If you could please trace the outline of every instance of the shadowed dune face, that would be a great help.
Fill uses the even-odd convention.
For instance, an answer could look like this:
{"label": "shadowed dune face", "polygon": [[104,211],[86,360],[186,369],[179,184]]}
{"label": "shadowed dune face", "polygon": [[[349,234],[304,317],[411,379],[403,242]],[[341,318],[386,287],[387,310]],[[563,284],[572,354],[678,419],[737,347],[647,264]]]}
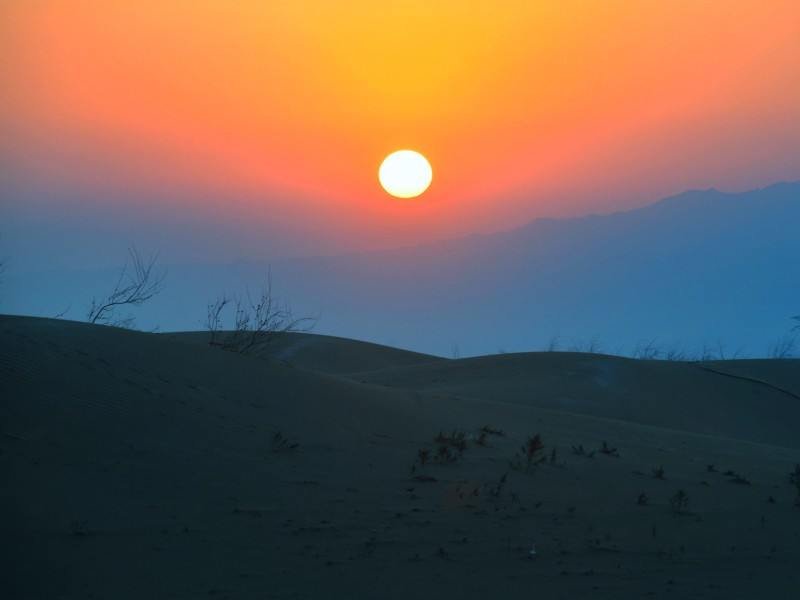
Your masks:
{"label": "shadowed dune face", "polygon": [[[793,598],[800,581],[800,522],[788,474],[800,459],[800,451],[783,442],[793,424],[780,425],[755,407],[768,406],[789,421],[793,397],[781,402],[778,389],[792,379],[783,362],[756,364],[718,363],[710,366],[770,381],[772,386],[705,371],[696,366],[649,363],[586,355],[517,355],[450,361],[344,340],[310,335],[283,339],[268,360],[209,347],[201,338],[147,334],[71,322],[1,316],[0,333],[0,588],[8,598],[179,598],[528,597],[599,597],[631,599],[670,594],[674,597]],[[658,419],[713,425],[696,406],[705,397],[716,407],[726,399],[735,435],[702,435],[642,421],[648,405]],[[464,451],[455,460],[419,462],[420,450],[438,453],[437,433],[464,431]],[[514,466],[520,448],[533,433],[541,433],[548,461],[526,470]],[[748,442],[774,426],[775,442]],[[591,407],[612,407],[616,415],[595,416]],[[677,506],[673,500],[682,489],[689,504]],[[602,453],[603,442],[617,451]]]}
{"label": "shadowed dune face", "polygon": [[635,360],[603,355],[572,353],[526,353],[493,356],[415,365],[380,372],[352,375],[371,383],[432,393],[483,399],[616,419],[709,435],[719,436],[800,449],[800,359],[773,360],[717,361],[702,363]]}

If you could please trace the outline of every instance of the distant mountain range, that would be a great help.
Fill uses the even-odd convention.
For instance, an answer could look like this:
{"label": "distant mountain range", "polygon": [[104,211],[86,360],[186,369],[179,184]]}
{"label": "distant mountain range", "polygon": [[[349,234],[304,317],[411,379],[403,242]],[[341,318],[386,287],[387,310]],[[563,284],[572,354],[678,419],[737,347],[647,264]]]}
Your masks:
{"label": "distant mountain range", "polygon": [[[628,355],[684,350],[688,355],[766,356],[774,345],[788,341],[793,315],[800,313],[800,184],[780,183],[737,195],[713,190],[686,192],[641,209],[607,215],[564,219],[540,219],[508,232],[468,237],[394,251],[280,260],[271,263],[239,262],[228,264],[170,265],[164,292],[141,309],[138,322],[143,329],[159,325],[162,330],[198,330],[207,304],[223,291],[257,291],[271,268],[274,290],[288,300],[298,314],[322,313],[316,331],[447,356],[547,349],[589,349]],[[54,316],[73,303],[65,318],[82,319],[91,294],[101,294],[113,284],[114,272],[94,271],[7,275],[0,309],[9,313]]]}

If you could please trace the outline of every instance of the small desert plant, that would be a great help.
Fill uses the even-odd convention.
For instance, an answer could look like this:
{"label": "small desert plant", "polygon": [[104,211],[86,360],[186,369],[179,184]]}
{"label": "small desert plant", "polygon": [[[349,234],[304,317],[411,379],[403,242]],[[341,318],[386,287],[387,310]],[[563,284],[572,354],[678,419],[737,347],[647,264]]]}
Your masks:
{"label": "small desert plant", "polygon": [[671,361],[675,362],[688,360],[688,355],[686,351],[679,348],[669,347],[665,349],[663,355],[663,359],[667,361]]}
{"label": "small desert plant", "polygon": [[593,335],[587,343],[579,340],[573,340],[573,342],[569,349],[570,352],[583,352],[596,354],[601,352],[602,348],[602,344],[600,342],[600,337],[597,335]]}
{"label": "small desert plant", "polygon": [[478,433],[478,437],[475,442],[476,444],[480,446],[485,447],[488,445],[487,438],[487,434],[482,431]]}
{"label": "small desert plant", "polygon": [[489,435],[501,436],[502,437],[506,436],[506,433],[502,430],[494,428],[488,425],[485,425],[480,428],[479,432]]}
{"label": "small desert plant", "polygon": [[547,460],[547,456],[543,454],[546,445],[542,441],[540,434],[536,434],[528,437],[521,447],[520,452],[515,455],[515,459],[510,462],[511,466],[525,471],[530,472],[535,466],[544,462]]}
{"label": "small desert plant", "polygon": [[435,460],[440,463],[444,464],[449,463],[456,461],[458,457],[452,453],[449,446],[445,444],[438,444],[436,450]]}
{"label": "small desert plant", "polygon": [[223,348],[244,354],[263,349],[278,335],[286,333],[309,332],[316,324],[318,317],[307,316],[303,317],[295,317],[288,303],[273,294],[271,274],[268,274],[266,285],[262,288],[260,296],[254,300],[251,296],[249,290],[242,296],[234,295],[231,299],[224,295],[214,304],[209,305],[206,326],[215,338],[214,328],[219,328],[219,314],[227,303],[234,302],[234,332],[226,337],[222,343]]}
{"label": "small desert plant", "polygon": [[620,456],[617,447],[612,447],[603,439],[600,451],[601,453],[616,457]]}
{"label": "small desert plant", "polygon": [[72,535],[77,536],[84,536],[88,535],[88,522],[84,520],[85,521],[75,521],[71,522],[70,526]]}
{"label": "small desert plant", "polygon": [[560,344],[560,338],[558,334],[553,334],[549,339],[545,347],[545,352],[557,352],[559,348]]}
{"label": "small desert plant", "polygon": [[800,463],[796,463],[794,471],[790,473],[789,477],[790,483],[794,484],[796,488],[795,506],[800,507]]}
{"label": "small desert plant", "polygon": [[435,443],[442,445],[446,445],[455,449],[459,458],[460,458],[466,449],[467,445],[466,440],[466,433],[462,430],[453,430],[451,434],[447,435],[440,431],[434,439]]}
{"label": "small desert plant", "polygon": [[730,471],[725,474],[731,477],[730,481],[736,483],[744,485],[750,485],[751,483],[749,479],[739,473],[734,471]]}
{"label": "small desert plant", "polygon": [[556,466],[559,464],[559,457],[557,449],[556,445],[555,447],[554,445],[550,453],[549,460],[549,464]]}
{"label": "small desert plant", "polygon": [[226,306],[231,302],[232,298],[223,294],[214,302],[207,306],[207,316],[205,321],[200,322],[211,335],[209,345],[218,345],[217,337],[222,327],[222,313]]}
{"label": "small desert plant", "polygon": [[507,478],[507,474],[503,474],[495,486],[489,489],[490,496],[495,498],[499,498],[506,482]]}
{"label": "small desert plant", "polygon": [[455,429],[448,435],[441,431],[440,431],[435,438],[436,442],[449,444],[451,445],[455,445],[459,442],[465,440],[466,435],[463,430]]}
{"label": "small desert plant", "polygon": [[686,514],[689,502],[689,498],[687,493],[683,489],[679,489],[674,495],[669,498],[669,504],[672,511],[676,514]]}
{"label": "small desert plant", "polygon": [[662,465],[657,468],[652,468],[653,475],[655,478],[664,480],[665,478],[666,480],[665,474],[665,470],[663,466],[664,465]]}
{"label": "small desert plant", "polygon": [[271,447],[273,452],[287,452],[295,449],[300,445],[296,440],[285,437],[279,430],[272,436]]}
{"label": "small desert plant", "polygon": [[417,450],[417,462],[422,470],[430,459],[430,450],[422,448]]}
{"label": "small desert plant", "polygon": [[796,485],[800,490],[800,463],[796,463],[793,471],[789,473],[789,483]]}
{"label": "small desert plant", "polygon": [[710,472],[717,472],[716,466],[712,464],[708,464],[706,467],[707,471]]}
{"label": "small desert plant", "polygon": [[593,458],[597,452],[593,450],[588,452],[587,452],[582,444],[580,445],[571,445],[571,451],[575,454],[588,457],[589,458]]}
{"label": "small desert plant", "polygon": [[636,500],[637,505],[644,506],[648,504],[648,498],[645,493],[640,493],[637,497],[637,502]]}
{"label": "small desert plant", "polygon": [[658,345],[655,339],[640,341],[634,350],[633,355],[634,358],[642,360],[657,360],[661,358],[664,352],[663,347]]}
{"label": "small desert plant", "polygon": [[[425,466],[431,461],[431,453],[429,449],[425,448],[418,449],[415,463],[411,469],[411,473],[414,474],[414,480],[423,481],[436,482],[436,477],[428,476],[423,473]],[[417,467],[419,467],[419,472],[417,473]]]}
{"label": "small desert plant", "polygon": [[788,335],[769,345],[767,356],[770,358],[781,359],[790,358],[794,356],[796,352],[796,340],[794,336]]}
{"label": "small desert plant", "polygon": [[526,470],[530,470],[533,465],[544,461],[544,457],[538,457],[544,451],[545,445],[542,440],[540,434],[537,433],[533,436],[529,436],[521,448],[526,461]]}

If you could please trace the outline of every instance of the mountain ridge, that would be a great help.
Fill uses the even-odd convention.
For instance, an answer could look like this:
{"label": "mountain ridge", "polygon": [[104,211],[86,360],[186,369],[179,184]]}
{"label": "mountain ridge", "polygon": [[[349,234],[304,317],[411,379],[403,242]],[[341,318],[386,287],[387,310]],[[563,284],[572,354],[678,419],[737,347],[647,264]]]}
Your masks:
{"label": "mountain ridge", "polygon": [[[193,330],[203,318],[205,306],[221,292],[258,290],[271,271],[276,293],[287,299],[299,314],[323,314],[316,332],[368,341],[436,355],[475,355],[501,351],[541,350],[559,337],[562,348],[578,348],[596,335],[606,352],[631,355],[639,343],[652,341],[702,355],[703,344],[726,347],[721,353],[763,356],[771,343],[789,334],[800,291],[800,241],[794,229],[800,220],[800,182],[787,182],[733,195],[715,190],[687,191],[636,210],[564,219],[538,219],[513,230],[492,234],[480,234],[397,250],[225,264],[171,264],[164,292],[139,312],[143,329],[160,324],[163,330]],[[58,314],[70,303],[102,293],[113,282],[114,272],[106,271],[5,276],[13,293],[2,308],[22,314]],[[68,318],[82,318],[74,306]]]}

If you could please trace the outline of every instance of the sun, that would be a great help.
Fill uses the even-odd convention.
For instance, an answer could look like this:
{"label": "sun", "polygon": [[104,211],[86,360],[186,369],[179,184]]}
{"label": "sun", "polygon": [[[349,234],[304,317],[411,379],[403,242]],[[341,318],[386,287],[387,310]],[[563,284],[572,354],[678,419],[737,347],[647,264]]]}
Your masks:
{"label": "sun", "polygon": [[411,198],[421,195],[429,186],[432,179],[432,170],[430,164],[424,156],[412,150],[400,150],[389,155],[383,162],[379,170],[379,180],[383,188],[391,195],[401,198]]}

